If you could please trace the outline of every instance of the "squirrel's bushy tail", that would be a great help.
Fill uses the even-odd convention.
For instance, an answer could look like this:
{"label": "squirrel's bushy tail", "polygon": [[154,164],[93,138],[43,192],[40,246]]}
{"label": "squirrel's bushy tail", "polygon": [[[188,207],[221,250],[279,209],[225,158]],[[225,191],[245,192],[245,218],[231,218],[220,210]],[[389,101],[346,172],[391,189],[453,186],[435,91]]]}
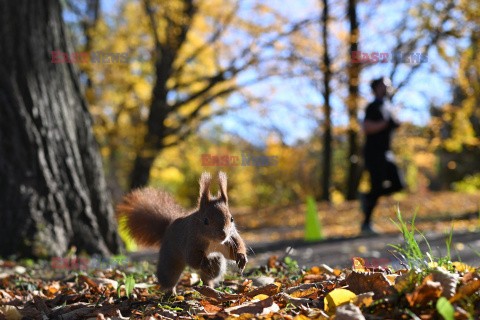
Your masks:
{"label": "squirrel's bushy tail", "polygon": [[146,246],[159,246],[168,226],[177,218],[184,215],[183,209],[174,199],[169,193],[149,187],[141,189],[137,189],[126,195],[116,209],[118,219],[122,228],[126,230],[131,237],[139,244]]}

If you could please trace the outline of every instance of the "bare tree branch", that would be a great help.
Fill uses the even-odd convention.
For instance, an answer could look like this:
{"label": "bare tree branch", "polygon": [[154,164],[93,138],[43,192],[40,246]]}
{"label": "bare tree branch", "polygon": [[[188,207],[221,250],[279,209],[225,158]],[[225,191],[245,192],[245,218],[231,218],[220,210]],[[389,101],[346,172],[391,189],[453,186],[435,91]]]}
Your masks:
{"label": "bare tree branch", "polygon": [[206,41],[203,45],[199,47],[190,55],[186,58],[179,64],[179,68],[176,69],[173,76],[180,74],[184,69],[188,62],[195,59],[204,51],[208,48],[219,39],[228,28],[233,20],[239,9],[240,5],[239,5],[241,1],[238,1],[233,8],[226,17],[223,22],[219,22],[219,24],[216,29],[216,30],[212,35],[209,40]]}
{"label": "bare tree branch", "polygon": [[[438,23],[439,27],[434,29],[430,35],[430,41],[422,47],[422,51],[427,53],[431,47],[435,46],[440,40],[449,35],[449,33],[444,31],[442,28],[444,25],[451,17],[449,14],[450,10],[456,6],[452,0],[445,9],[444,14],[439,24]],[[395,90],[391,96],[392,98],[401,88],[407,84],[416,71],[422,64],[415,64],[409,71],[405,78],[399,83],[395,85]],[[406,52],[411,52],[415,49],[416,45],[420,39],[418,37],[410,41],[406,46],[407,48]],[[392,79],[398,69],[399,64],[403,62],[395,58],[393,68],[390,74],[390,79]],[[400,36],[398,39],[397,44],[394,52],[401,50],[405,45],[402,45]],[[407,18],[402,21],[403,28],[406,28]]]}
{"label": "bare tree branch", "polygon": [[151,6],[150,0],[145,0],[143,1],[144,3],[145,11],[149,18],[152,30],[152,33],[154,37],[155,43],[155,47],[157,51],[159,50],[161,51],[163,47],[160,41],[158,33],[158,29],[156,21],[154,16],[154,12]]}

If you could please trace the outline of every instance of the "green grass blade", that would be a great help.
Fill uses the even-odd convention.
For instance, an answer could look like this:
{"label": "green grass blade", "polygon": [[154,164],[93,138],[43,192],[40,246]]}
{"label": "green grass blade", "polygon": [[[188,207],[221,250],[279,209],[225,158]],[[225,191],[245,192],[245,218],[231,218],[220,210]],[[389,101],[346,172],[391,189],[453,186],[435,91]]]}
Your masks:
{"label": "green grass blade", "polygon": [[455,312],[453,307],[449,301],[444,297],[442,297],[438,299],[436,304],[436,308],[439,314],[446,320],[454,320],[454,318]]}
{"label": "green grass blade", "polygon": [[129,297],[130,297],[130,295],[133,291],[135,284],[135,279],[134,281],[133,276],[130,276],[126,278],[125,282],[125,286],[126,296]]}

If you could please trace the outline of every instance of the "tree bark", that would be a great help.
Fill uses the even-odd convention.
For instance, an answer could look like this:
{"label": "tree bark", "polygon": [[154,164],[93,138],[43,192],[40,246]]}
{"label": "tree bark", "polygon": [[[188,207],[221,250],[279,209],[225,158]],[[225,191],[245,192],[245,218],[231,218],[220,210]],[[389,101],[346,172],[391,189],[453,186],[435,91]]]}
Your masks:
{"label": "tree bark", "polygon": [[113,210],[102,169],[102,163],[92,129],[92,121],[80,88],[77,68],[75,63],[51,63],[52,56],[51,51],[72,52],[58,0],[20,0],[14,1],[0,0],[0,179],[0,211],[2,218],[0,229],[0,255],[4,256],[14,254],[24,256],[62,256],[73,246],[80,252],[106,255],[120,250],[121,242],[117,233]]}
{"label": "tree bark", "polygon": [[[349,201],[357,198],[357,190],[361,174],[359,158],[360,154],[359,151],[358,138],[359,126],[357,117],[359,84],[360,74],[360,64],[350,62],[350,66],[348,72],[349,78],[348,91],[349,93],[347,101],[349,120],[348,134],[349,154],[349,167],[347,179],[347,190],[346,197]],[[350,58],[353,52],[358,50],[359,33],[356,8],[356,0],[348,0],[347,16],[349,17],[350,27]]]}
{"label": "tree bark", "polygon": [[322,13],[323,30],[322,34],[324,51],[323,60],[324,82],[324,113],[325,117],[324,124],[324,138],[323,136],[324,152],[322,182],[322,195],[321,200],[330,201],[331,168],[331,145],[332,141],[331,124],[330,86],[331,72],[330,56],[329,58],[328,47],[328,18],[329,14],[328,9],[328,0],[323,0],[323,15]]}

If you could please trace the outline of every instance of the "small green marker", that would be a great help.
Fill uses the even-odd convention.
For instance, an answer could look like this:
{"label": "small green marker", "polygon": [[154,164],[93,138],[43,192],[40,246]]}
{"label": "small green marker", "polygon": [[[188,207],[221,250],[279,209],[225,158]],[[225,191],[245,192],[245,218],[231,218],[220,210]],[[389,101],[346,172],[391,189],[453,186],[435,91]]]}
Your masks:
{"label": "small green marker", "polygon": [[308,196],[306,202],[306,211],[305,228],[304,237],[305,241],[317,241],[323,239],[322,231],[322,227],[320,222],[318,218],[318,212],[315,200],[312,196]]}

